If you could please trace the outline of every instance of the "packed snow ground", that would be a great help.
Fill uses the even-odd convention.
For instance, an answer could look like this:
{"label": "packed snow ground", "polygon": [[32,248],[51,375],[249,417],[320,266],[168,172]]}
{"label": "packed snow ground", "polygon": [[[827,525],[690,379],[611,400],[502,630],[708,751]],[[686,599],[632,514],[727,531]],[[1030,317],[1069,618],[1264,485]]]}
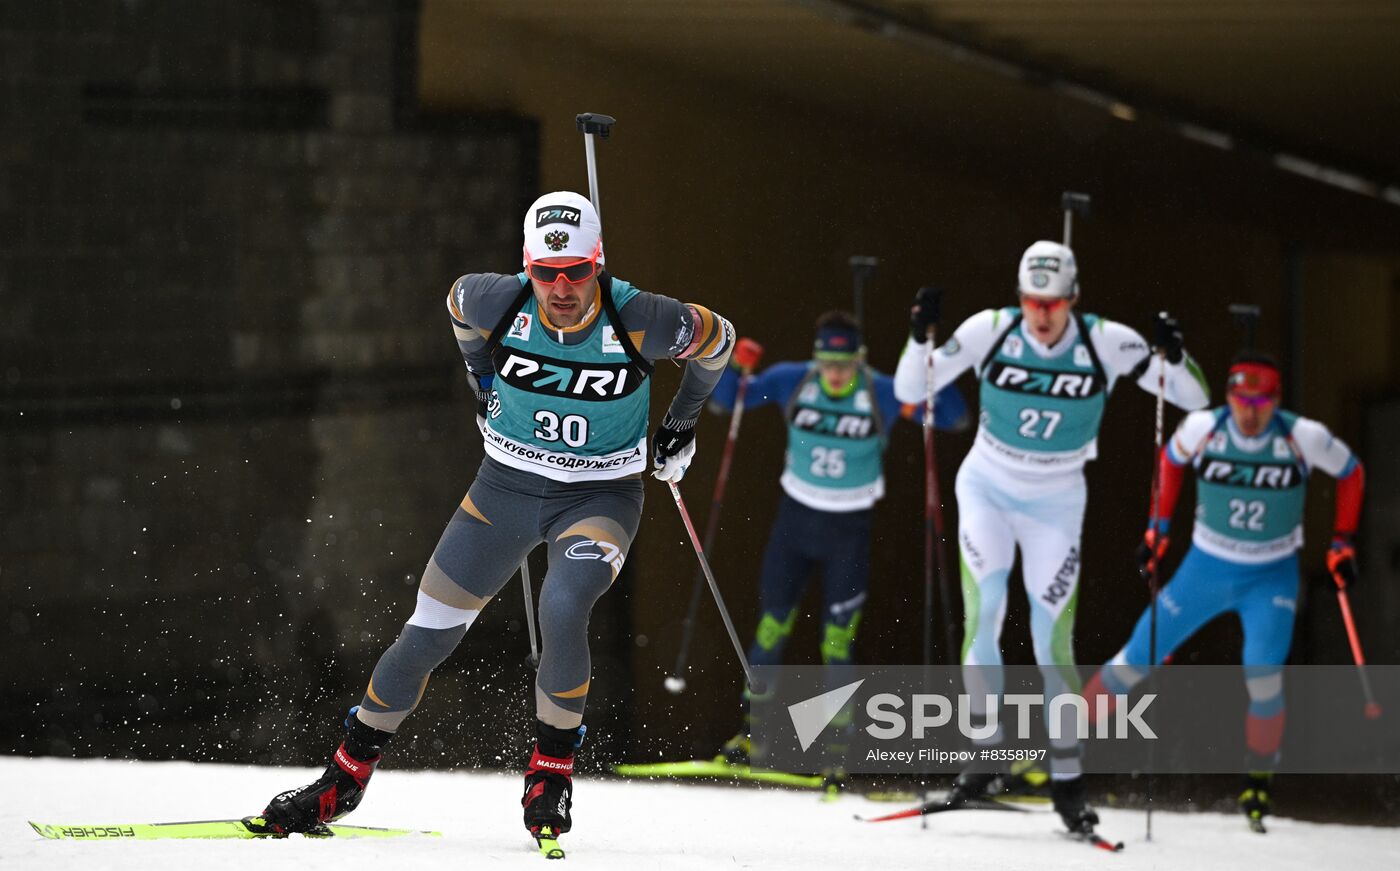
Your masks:
{"label": "packed snow ground", "polygon": [[[576,787],[575,830],[561,841],[570,854],[561,867],[641,871],[718,868],[841,869],[951,868],[963,871],[986,869],[1160,869],[1206,871],[1246,868],[1302,869],[1391,867],[1400,851],[1400,829],[1316,824],[1278,818],[1267,836],[1251,834],[1236,815],[1157,812],[1152,843],[1143,841],[1144,816],[1138,811],[1103,809],[1101,832],[1128,844],[1124,852],[1112,855],[1057,836],[1058,820],[1049,810],[1026,814],[963,812],[930,818],[925,831],[916,820],[870,824],[853,821],[853,814],[877,815],[903,806],[849,797],[826,804],[807,792],[685,784],[581,779]],[[432,869],[543,868],[545,863],[520,823],[518,775],[384,771],[377,774],[363,804],[345,823],[440,830],[444,837],[346,841],[314,840],[110,842],[43,841],[27,822],[104,824],[225,818],[255,812],[277,791],[310,781],[318,773],[310,769],[229,766],[203,763],[0,758],[0,869],[185,871],[191,868],[272,871],[359,867]]]}

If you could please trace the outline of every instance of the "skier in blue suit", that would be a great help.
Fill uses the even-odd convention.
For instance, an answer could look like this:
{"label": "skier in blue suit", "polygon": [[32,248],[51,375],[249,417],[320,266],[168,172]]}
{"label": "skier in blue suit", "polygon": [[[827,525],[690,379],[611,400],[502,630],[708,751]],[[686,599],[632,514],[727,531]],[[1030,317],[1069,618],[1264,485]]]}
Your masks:
{"label": "skier in blue suit", "polygon": [[[746,406],[753,408],[774,404],[783,410],[788,432],[786,458],[780,481],[783,493],[762,563],[759,626],[747,656],[754,666],[779,665],[796,620],[798,606],[811,574],[820,569],[824,598],[821,658],[826,666],[851,664],[852,649],[868,589],[873,507],[884,495],[883,459],[891,424],[902,417],[922,424],[923,405],[902,405],[895,395],[893,378],[867,366],[858,323],[849,313],[831,310],[818,319],[812,360],[777,363],[757,375],[740,376],[756,362],[745,357],[748,344],[741,341],[729,368],[721,378],[711,398],[713,406],[726,411],[734,404],[741,377],[747,377]],[[935,425],[944,430],[967,427],[967,406],[955,387],[940,391],[935,402]],[[720,757],[734,764],[748,764],[752,755],[752,710],[746,710],[744,728],[724,745]],[[837,749],[826,772],[828,790],[840,791],[844,775],[836,763]]]}

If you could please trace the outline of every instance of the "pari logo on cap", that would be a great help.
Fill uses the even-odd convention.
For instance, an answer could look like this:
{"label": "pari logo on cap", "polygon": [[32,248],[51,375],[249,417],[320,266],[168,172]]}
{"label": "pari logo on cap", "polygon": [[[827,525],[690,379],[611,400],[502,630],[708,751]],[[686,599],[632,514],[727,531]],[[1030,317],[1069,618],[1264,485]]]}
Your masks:
{"label": "pari logo on cap", "polygon": [[1077,274],[1077,265],[1073,252],[1064,245],[1049,241],[1037,241],[1024,252],[1019,265],[1017,289],[1021,293],[1039,297],[1058,298],[1068,298],[1078,295]]}
{"label": "pari logo on cap", "polygon": [[576,227],[581,226],[582,214],[578,209],[567,206],[547,206],[536,210],[536,228],[543,227],[548,224],[561,223],[571,224]]}
{"label": "pari logo on cap", "polygon": [[601,225],[596,211],[589,200],[577,193],[566,191],[557,191],[540,196],[526,211],[523,226],[525,261],[553,258],[589,259],[596,255],[599,263],[604,263],[601,246]]}

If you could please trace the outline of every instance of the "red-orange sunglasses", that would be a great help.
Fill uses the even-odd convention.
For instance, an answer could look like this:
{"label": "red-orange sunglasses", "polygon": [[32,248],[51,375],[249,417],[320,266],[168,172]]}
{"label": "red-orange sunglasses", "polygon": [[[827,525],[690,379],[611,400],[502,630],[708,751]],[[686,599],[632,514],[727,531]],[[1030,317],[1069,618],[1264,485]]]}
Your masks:
{"label": "red-orange sunglasses", "polygon": [[1069,298],[1046,298],[1033,296],[1023,293],[1018,294],[1020,302],[1024,305],[1027,304],[1048,314],[1059,310],[1063,307],[1067,306],[1069,302]]}
{"label": "red-orange sunglasses", "polygon": [[533,279],[543,284],[552,285],[562,276],[569,284],[581,284],[593,278],[598,270],[597,260],[601,253],[601,242],[599,242],[590,257],[559,264],[546,264],[530,260],[528,250],[524,250],[527,274]]}
{"label": "red-orange sunglasses", "polygon": [[1230,400],[1236,401],[1245,406],[1252,407],[1264,407],[1277,401],[1277,397],[1272,394],[1252,394],[1238,393],[1233,391],[1228,394]]}

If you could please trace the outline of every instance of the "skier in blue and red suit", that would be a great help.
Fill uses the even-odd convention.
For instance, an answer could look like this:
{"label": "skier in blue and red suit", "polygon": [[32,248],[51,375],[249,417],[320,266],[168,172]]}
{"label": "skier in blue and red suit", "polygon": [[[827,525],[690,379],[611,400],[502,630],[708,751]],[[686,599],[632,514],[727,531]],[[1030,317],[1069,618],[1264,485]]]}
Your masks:
{"label": "skier in blue and red suit", "polygon": [[[1243,662],[1250,701],[1246,722],[1247,780],[1238,803],[1256,829],[1270,809],[1270,778],[1278,760],[1285,720],[1282,668],[1288,657],[1298,600],[1300,549],[1307,476],[1316,468],[1337,479],[1334,531],[1326,562],[1335,582],[1343,590],[1358,578],[1352,539],[1358,524],[1364,487],[1364,468],[1349,448],[1320,423],[1279,408],[1281,372],[1271,356],[1245,351],[1229,370],[1227,407],[1192,412],[1184,418],[1159,458],[1160,496],[1138,554],[1144,576],[1153,576],[1167,549],[1170,522],[1187,464],[1197,471],[1197,498],[1191,548],[1169,583],[1158,592],[1156,652],[1159,664],[1203,625],[1226,612],[1236,612],[1244,629]],[[1129,641],[1084,688],[1093,713],[1096,695],[1126,693],[1145,677],[1150,656],[1151,609],[1143,612]]]}

